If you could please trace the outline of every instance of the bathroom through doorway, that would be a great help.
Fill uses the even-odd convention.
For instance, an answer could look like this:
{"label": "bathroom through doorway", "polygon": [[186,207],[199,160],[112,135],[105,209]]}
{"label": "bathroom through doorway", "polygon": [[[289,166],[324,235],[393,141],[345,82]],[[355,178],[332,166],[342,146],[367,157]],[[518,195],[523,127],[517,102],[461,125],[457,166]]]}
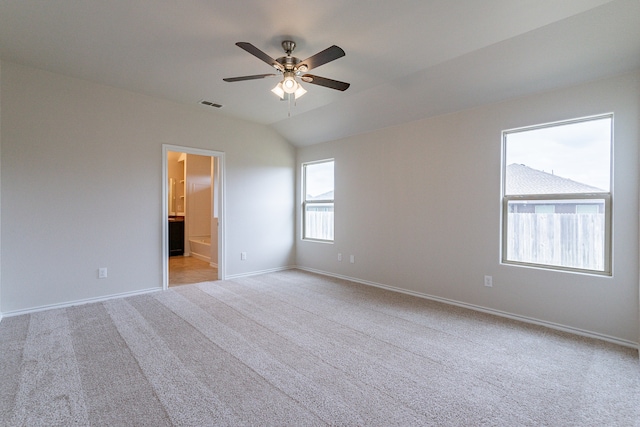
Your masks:
{"label": "bathroom through doorway", "polygon": [[163,145],[163,231],[163,289],[173,286],[224,279],[224,260],[223,191],[224,153],[214,151],[169,145]]}

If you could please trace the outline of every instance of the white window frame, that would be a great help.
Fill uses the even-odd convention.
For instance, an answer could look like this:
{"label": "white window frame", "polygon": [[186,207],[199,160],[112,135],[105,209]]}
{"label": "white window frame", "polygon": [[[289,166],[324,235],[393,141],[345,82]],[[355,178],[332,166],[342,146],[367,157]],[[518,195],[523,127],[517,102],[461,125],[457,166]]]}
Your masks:
{"label": "white window frame", "polygon": [[[334,178],[335,176],[335,159],[331,158],[332,159],[326,159],[315,161],[306,162],[302,163],[302,205],[301,209],[302,215],[302,220],[301,239],[307,241],[329,243],[333,243],[335,239],[335,194],[333,199],[311,200],[306,200],[307,194],[306,195],[307,182],[306,167],[310,165],[314,165],[331,162],[334,163]],[[310,237],[306,237],[307,233],[307,226],[306,222],[307,214],[307,207],[317,205],[330,205],[334,210],[333,239],[323,239]],[[334,193],[335,191],[335,180],[334,182]]]}
{"label": "white window frame", "polygon": [[[502,131],[502,187],[501,194],[502,198],[501,221],[502,226],[501,253],[501,260],[502,264],[517,265],[538,268],[608,276],[612,276],[612,216],[613,168],[614,120],[614,114],[612,113],[538,125]],[[610,145],[610,163],[609,167],[610,181],[609,192],[549,194],[528,194],[506,195],[507,141],[507,136],[512,133],[533,130],[601,119],[611,118]],[[603,270],[596,270],[529,262],[515,261],[507,259],[508,239],[508,210],[509,202],[538,201],[560,202],[570,200],[590,200],[588,199],[604,200],[604,219],[605,225]]]}

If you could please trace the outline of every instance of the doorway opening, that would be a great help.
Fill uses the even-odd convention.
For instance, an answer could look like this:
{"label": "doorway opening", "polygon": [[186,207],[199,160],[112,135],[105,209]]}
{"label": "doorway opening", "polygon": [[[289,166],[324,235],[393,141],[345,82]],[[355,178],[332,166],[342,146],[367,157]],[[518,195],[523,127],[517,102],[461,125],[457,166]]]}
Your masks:
{"label": "doorway opening", "polygon": [[162,187],[163,199],[162,219],[163,229],[163,289],[176,285],[224,279],[224,228],[224,153],[215,151],[163,144],[163,183]]}

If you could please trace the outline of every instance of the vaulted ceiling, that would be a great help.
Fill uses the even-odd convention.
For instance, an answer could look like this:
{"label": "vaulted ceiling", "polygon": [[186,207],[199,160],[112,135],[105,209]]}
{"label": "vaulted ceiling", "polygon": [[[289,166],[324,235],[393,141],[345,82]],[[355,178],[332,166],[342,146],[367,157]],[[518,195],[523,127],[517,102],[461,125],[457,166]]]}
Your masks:
{"label": "vaulted ceiling", "polygon": [[[1,0],[0,5],[0,59],[209,109],[212,114],[230,116],[269,125],[298,147],[336,139],[402,123],[619,74],[640,68],[640,0],[397,0],[391,1],[341,0],[132,0],[128,1],[26,0]],[[228,83],[222,78],[274,72],[268,65],[234,45],[240,41],[249,42],[274,58],[284,55],[280,43],[287,38],[296,41],[295,57],[306,58],[334,44],[345,50],[346,56],[313,70],[313,74],[352,83],[345,93],[307,83],[308,93],[293,105],[279,99],[270,91],[278,79],[265,79]],[[219,110],[199,105],[201,99],[224,105]]]}

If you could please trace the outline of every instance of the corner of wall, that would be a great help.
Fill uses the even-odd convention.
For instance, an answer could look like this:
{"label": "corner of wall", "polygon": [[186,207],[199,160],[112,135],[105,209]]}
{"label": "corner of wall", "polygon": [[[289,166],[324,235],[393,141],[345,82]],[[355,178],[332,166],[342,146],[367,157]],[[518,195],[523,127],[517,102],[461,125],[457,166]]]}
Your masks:
{"label": "corner of wall", "polygon": [[2,319],[2,265],[1,254],[2,232],[1,222],[2,216],[1,202],[2,188],[1,175],[2,153],[2,116],[1,112],[2,98],[2,61],[0,61],[0,322]]}
{"label": "corner of wall", "polygon": [[[640,274],[638,278],[638,335],[637,339],[638,345],[638,350],[639,362],[640,360]],[[636,73],[636,85],[638,89],[637,94],[638,109],[640,110],[640,69],[638,69]],[[638,131],[637,133],[638,143],[640,143],[640,113],[637,116],[637,127]],[[639,156],[637,160],[640,165],[640,151]],[[638,219],[640,224],[640,213]],[[640,260],[640,253],[639,255],[639,262]],[[640,239],[640,236],[637,237]]]}

